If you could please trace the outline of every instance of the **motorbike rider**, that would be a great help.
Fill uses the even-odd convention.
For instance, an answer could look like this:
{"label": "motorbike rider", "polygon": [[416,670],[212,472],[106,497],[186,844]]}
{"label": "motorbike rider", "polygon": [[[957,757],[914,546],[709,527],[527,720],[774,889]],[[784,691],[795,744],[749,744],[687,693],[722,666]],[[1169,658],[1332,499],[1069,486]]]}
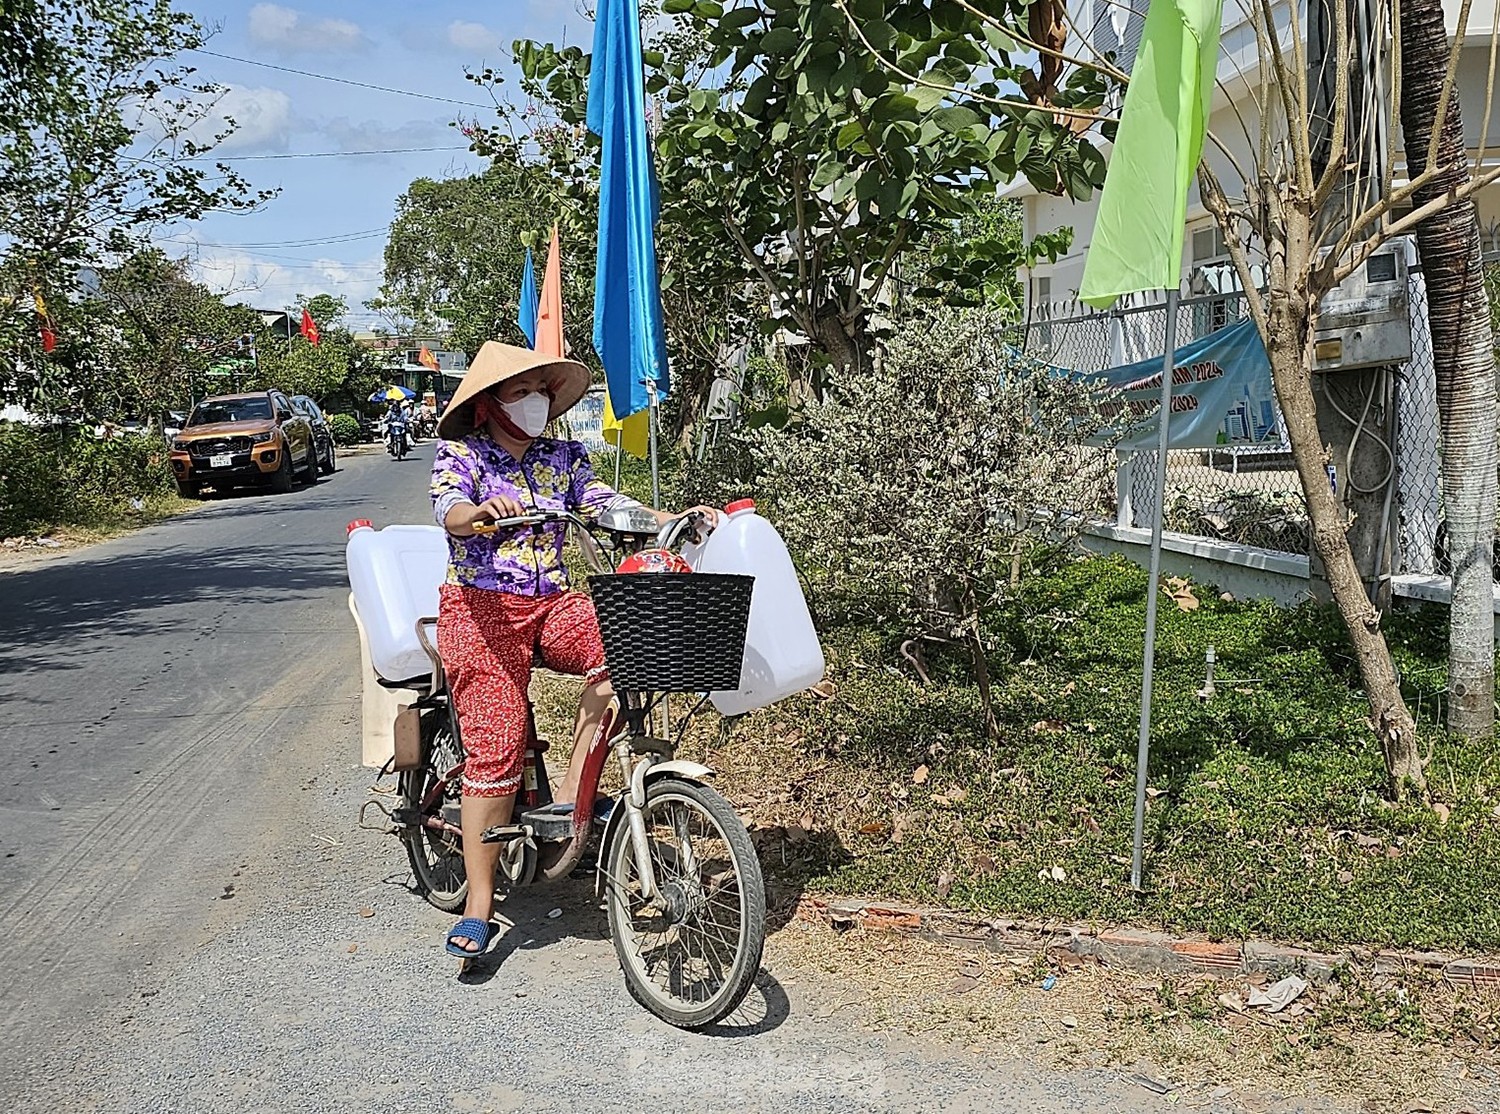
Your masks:
{"label": "motorbike rider", "polygon": [[407,436],[407,424],[405,416],[398,400],[390,400],[385,417],[387,443],[393,443],[393,438],[397,436]]}
{"label": "motorbike rider", "polygon": [[[625,498],[596,477],[583,444],[543,435],[547,425],[579,402],[590,385],[589,371],[580,363],[489,340],[484,344],[439,420],[431,492],[436,522],[447,531],[450,557],[447,579],[441,590],[437,641],[467,756],[461,787],[463,855],[469,886],[464,916],[449,932],[445,949],[462,957],[481,953],[490,941],[495,874],[502,845],[481,842],[484,830],[509,823],[523,772],[533,648],[539,649],[548,669],[584,677],[569,767],[555,794],[554,812],[571,812],[585,760],[613,697],[596,615],[588,595],[570,590],[562,551],[567,531],[560,525],[477,535],[474,526],[539,510],[567,510],[590,522]],[[651,511],[662,524],[677,516]],[[716,510],[695,508],[716,522]]]}

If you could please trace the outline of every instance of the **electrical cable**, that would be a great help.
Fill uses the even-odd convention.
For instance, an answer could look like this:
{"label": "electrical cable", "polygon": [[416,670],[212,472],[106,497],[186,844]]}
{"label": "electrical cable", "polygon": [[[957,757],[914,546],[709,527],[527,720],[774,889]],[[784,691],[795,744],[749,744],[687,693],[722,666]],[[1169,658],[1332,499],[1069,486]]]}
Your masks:
{"label": "electrical cable", "polygon": [[389,87],[312,72],[198,48],[189,48],[192,52],[249,65],[321,80],[398,95],[486,110],[494,110],[496,106],[463,101],[452,98]]}
{"label": "electrical cable", "polygon": [[1394,478],[1397,467],[1396,457],[1391,447],[1382,438],[1375,438],[1375,442],[1388,458],[1388,469],[1381,481],[1372,487],[1366,488],[1355,482],[1352,477],[1352,459],[1360,438],[1365,435],[1365,427],[1375,395],[1382,381],[1383,375],[1378,372],[1372,379],[1361,416],[1357,421],[1340,406],[1337,397],[1328,380],[1324,378],[1324,393],[1334,410],[1347,422],[1354,427],[1345,461],[1345,483],[1356,493],[1367,495],[1375,494],[1389,485]]}
{"label": "electrical cable", "polygon": [[200,162],[212,163],[260,160],[289,160],[309,158],[337,158],[357,156],[442,152],[469,151],[469,146],[442,146],[438,147],[422,147],[341,151],[283,153],[243,155],[207,156],[188,158],[179,161],[191,163]]}

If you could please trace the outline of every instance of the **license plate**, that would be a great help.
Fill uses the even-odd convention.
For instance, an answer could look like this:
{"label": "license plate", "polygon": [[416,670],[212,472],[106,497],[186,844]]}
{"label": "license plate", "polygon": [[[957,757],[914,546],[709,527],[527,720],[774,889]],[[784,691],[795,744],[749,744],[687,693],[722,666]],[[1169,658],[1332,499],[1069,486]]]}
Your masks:
{"label": "license plate", "polygon": [[216,468],[224,468],[232,466],[233,458],[231,454],[219,454],[210,456],[209,461],[211,467]]}

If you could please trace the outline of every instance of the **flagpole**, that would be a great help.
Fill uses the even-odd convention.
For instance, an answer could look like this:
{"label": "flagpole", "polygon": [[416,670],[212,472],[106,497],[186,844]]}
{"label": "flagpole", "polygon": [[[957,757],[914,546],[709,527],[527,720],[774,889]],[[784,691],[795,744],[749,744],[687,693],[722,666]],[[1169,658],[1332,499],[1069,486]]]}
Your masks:
{"label": "flagpole", "polygon": [[648,433],[652,488],[652,507],[659,507],[661,502],[659,476],[658,449],[658,397],[655,379],[648,378],[644,380],[648,396]]}
{"label": "flagpole", "polygon": [[1164,495],[1172,397],[1179,295],[1178,288],[1166,290],[1166,323],[1159,420],[1159,432],[1155,474],[1155,498],[1150,549],[1144,656],[1138,748],[1131,886],[1138,891],[1142,888],[1144,827],[1149,758],[1155,644],[1164,515]]}

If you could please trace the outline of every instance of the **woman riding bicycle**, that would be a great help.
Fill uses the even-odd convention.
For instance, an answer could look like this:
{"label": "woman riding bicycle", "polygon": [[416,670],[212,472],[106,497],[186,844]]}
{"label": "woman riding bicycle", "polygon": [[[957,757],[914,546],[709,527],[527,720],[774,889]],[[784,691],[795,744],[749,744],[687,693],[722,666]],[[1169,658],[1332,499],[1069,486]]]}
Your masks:
{"label": "woman riding bicycle", "polygon": [[[447,950],[459,955],[475,955],[488,945],[500,844],[482,842],[484,830],[509,823],[523,771],[533,651],[539,651],[547,668],[584,677],[568,772],[555,794],[554,810],[567,811],[575,800],[584,759],[613,698],[594,608],[588,596],[570,590],[563,558],[564,526],[540,526],[480,535],[475,526],[536,511],[565,509],[590,522],[625,498],[595,477],[584,445],[542,435],[548,423],[573,407],[587,392],[591,376],[582,364],[491,341],[484,344],[439,420],[431,492],[436,520],[448,533],[450,564],[441,594],[437,642],[468,758],[462,778],[461,819],[465,872],[470,882],[464,916],[448,935]],[[664,523],[677,516],[652,511]],[[714,521],[718,512],[695,507]]]}

